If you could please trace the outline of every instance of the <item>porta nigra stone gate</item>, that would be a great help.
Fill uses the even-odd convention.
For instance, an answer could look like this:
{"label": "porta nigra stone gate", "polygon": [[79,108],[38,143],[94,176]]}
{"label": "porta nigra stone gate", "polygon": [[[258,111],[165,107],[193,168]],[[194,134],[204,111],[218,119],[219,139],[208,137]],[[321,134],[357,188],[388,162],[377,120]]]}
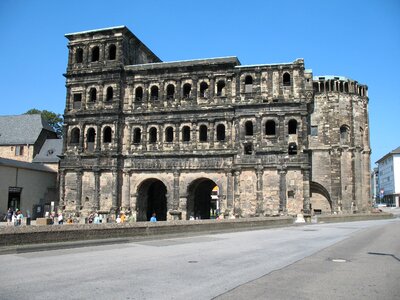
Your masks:
{"label": "porta nigra stone gate", "polygon": [[[210,218],[217,207],[224,216],[246,217],[267,216],[284,214],[350,212],[363,211],[368,209],[370,156],[367,87],[345,77],[335,76],[313,77],[311,70],[305,69],[303,58],[290,63],[250,65],[241,65],[237,57],[228,57],[168,62],[163,62],[124,26],[110,28],[67,34],[69,52],[66,79],[66,100],[63,155],[60,164],[60,208],[63,212],[84,216],[94,212],[112,215],[121,211],[128,211],[134,214],[137,221],[146,221],[154,211],[159,220],[187,219],[191,217]],[[210,196],[216,185],[218,190],[216,197]]]}

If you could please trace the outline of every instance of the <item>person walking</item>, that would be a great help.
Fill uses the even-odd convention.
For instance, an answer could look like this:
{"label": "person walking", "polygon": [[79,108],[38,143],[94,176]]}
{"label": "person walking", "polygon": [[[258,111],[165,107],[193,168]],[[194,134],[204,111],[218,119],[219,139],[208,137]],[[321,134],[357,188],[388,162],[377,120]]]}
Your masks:
{"label": "person walking", "polygon": [[58,224],[61,225],[63,224],[63,216],[61,212],[58,214]]}
{"label": "person walking", "polygon": [[7,225],[11,225],[12,223],[12,218],[14,213],[12,209],[10,207],[7,212],[7,217],[6,215],[7,219]]}
{"label": "person walking", "polygon": [[150,217],[150,222],[157,222],[156,215],[156,213],[153,213],[151,219]]}

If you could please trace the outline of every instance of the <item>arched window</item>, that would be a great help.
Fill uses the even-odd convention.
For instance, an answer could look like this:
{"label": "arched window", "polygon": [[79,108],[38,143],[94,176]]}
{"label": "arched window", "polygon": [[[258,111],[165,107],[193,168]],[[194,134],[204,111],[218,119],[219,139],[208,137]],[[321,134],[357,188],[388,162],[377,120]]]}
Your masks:
{"label": "arched window", "polygon": [[314,82],[313,85],[314,92],[318,93],[319,91],[319,83],[318,82]]}
{"label": "arched window", "polygon": [[75,62],[78,63],[82,63],[83,61],[83,50],[82,48],[78,48],[76,51],[75,58]]}
{"label": "arched window", "polygon": [[219,80],[217,83],[217,96],[221,97],[225,96],[225,81],[223,80]]}
{"label": "arched window", "polygon": [[113,89],[112,87],[108,87],[106,93],[106,101],[112,101],[113,99]]}
{"label": "arched window", "polygon": [[293,119],[288,122],[288,134],[297,134],[297,121]]}
{"label": "arched window", "polygon": [[116,58],[116,46],[113,44],[112,43],[109,47],[109,54],[108,59],[111,60],[115,60]]}
{"label": "arched window", "polygon": [[[321,82],[320,87],[320,92],[324,92],[325,90],[325,82]],[[328,92],[328,89],[327,90]]]}
{"label": "arched window", "polygon": [[289,73],[285,72],[283,75],[283,85],[286,86],[290,86],[291,84],[291,77]]}
{"label": "arched window", "polygon": [[171,127],[167,127],[165,130],[165,142],[169,143],[173,142],[173,136],[174,136],[173,132],[173,128]]}
{"label": "arched window", "polygon": [[138,144],[141,143],[141,129],[139,128],[135,128],[133,132],[133,142],[134,144]]}
{"label": "arched window", "polygon": [[169,84],[167,87],[167,100],[171,100],[175,98],[175,86],[173,84]]}
{"label": "arched window", "polygon": [[349,87],[347,82],[345,82],[344,89],[344,90],[347,94],[349,91]]}
{"label": "arched window", "polygon": [[186,82],[183,86],[183,97],[184,99],[188,99],[190,98],[191,90],[191,84],[187,83]]}
{"label": "arched window", "polygon": [[199,138],[200,142],[207,142],[208,138],[207,127],[206,125],[201,125],[200,128],[199,134]]}
{"label": "arched window", "polygon": [[208,84],[205,82],[201,82],[200,85],[200,97],[204,98],[208,98]]}
{"label": "arched window", "polygon": [[112,131],[110,127],[108,126],[104,128],[103,133],[103,143],[111,143],[112,141]]}
{"label": "arched window", "polygon": [[252,143],[248,143],[244,145],[244,154],[249,155],[251,155],[253,152],[253,145]]}
{"label": "arched window", "polygon": [[135,101],[138,102],[142,101],[143,97],[143,88],[139,86],[139,88],[138,86],[135,90]]}
{"label": "arched window", "polygon": [[245,77],[245,93],[252,93],[253,91],[253,80],[252,76],[249,75]]}
{"label": "arched window", "polygon": [[218,124],[217,127],[217,140],[220,141],[224,141],[225,139],[225,126],[222,124]]}
{"label": "arched window", "polygon": [[158,86],[155,86],[155,85],[151,87],[151,100],[156,101],[158,100],[159,95],[159,91]]}
{"label": "arched window", "polygon": [[71,131],[70,144],[79,144],[80,135],[80,131],[79,128],[73,128]]}
{"label": "arched window", "polygon": [[253,134],[253,122],[251,121],[246,121],[245,126],[245,135],[248,136],[252,136]]}
{"label": "arched window", "polygon": [[92,48],[91,53],[91,62],[94,62],[99,61],[100,51],[98,46],[96,46]]}
{"label": "arched window", "polygon": [[265,134],[271,136],[276,134],[276,126],[275,121],[272,120],[268,120],[265,125]]}
{"label": "arched window", "polygon": [[345,125],[344,125],[340,127],[340,143],[344,145],[348,144],[349,138],[349,131],[347,126]]}
{"label": "arched window", "polygon": [[97,99],[97,92],[96,88],[91,88],[89,94],[90,94],[89,97],[89,101],[91,102],[95,102]]}
{"label": "arched window", "polygon": [[93,151],[94,149],[95,139],[96,133],[94,129],[95,128],[89,128],[87,131],[87,138],[86,136],[87,144],[87,150],[89,151]]}
{"label": "arched window", "polygon": [[156,143],[157,141],[157,128],[155,127],[151,127],[149,131],[149,143]]}
{"label": "arched window", "polygon": [[297,153],[297,144],[295,143],[289,143],[288,150],[288,154],[291,155],[296,155]]}
{"label": "arched window", "polygon": [[182,129],[182,141],[185,142],[189,142],[190,140],[190,127],[188,126],[184,126]]}

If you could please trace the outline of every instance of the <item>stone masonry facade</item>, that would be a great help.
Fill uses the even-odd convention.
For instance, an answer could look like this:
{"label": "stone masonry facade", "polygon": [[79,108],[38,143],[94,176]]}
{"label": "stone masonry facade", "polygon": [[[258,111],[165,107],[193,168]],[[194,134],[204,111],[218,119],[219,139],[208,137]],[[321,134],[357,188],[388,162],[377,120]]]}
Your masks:
{"label": "stone masonry facade", "polygon": [[[66,100],[63,153],[60,164],[60,210],[84,216],[94,212],[112,215],[121,211],[129,211],[140,221],[146,221],[154,211],[159,220],[187,219],[191,217],[210,218],[215,207],[224,216],[250,217],[319,212],[323,213],[360,211],[367,210],[369,195],[369,164],[370,160],[367,87],[347,78],[339,77],[313,77],[311,70],[305,69],[303,58],[290,63],[250,65],[241,65],[237,57],[229,57],[170,62],[163,62],[124,26],[67,34],[69,53],[66,75]],[[209,195],[218,186],[217,201]]]}

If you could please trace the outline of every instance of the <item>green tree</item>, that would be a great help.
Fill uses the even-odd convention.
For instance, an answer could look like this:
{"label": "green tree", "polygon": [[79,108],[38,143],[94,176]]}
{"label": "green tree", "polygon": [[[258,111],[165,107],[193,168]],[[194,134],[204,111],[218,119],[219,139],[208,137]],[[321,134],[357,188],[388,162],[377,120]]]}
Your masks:
{"label": "green tree", "polygon": [[63,118],[61,114],[57,114],[53,112],[45,110],[39,110],[34,108],[29,110],[24,114],[41,114],[41,115],[55,131],[59,137],[62,137]]}

